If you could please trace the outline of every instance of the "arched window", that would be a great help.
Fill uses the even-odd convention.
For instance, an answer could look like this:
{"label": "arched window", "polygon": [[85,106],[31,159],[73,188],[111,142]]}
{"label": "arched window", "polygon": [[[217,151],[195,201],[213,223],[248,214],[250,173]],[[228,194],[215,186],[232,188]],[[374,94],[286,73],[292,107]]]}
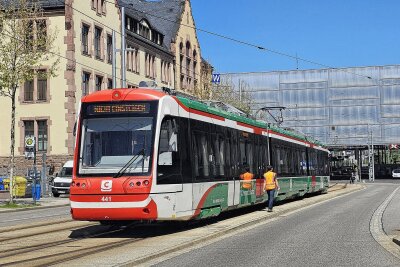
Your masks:
{"label": "arched window", "polygon": [[192,50],[191,45],[189,41],[187,41],[186,44],[186,54],[185,52],[186,58],[186,67],[185,71],[186,77],[186,85],[187,89],[192,89],[192,76],[193,72],[192,57]]}
{"label": "arched window", "polygon": [[186,44],[186,55],[187,57],[191,57],[190,53],[191,49],[191,45],[189,41],[187,41]]}
{"label": "arched window", "polygon": [[197,51],[195,50],[193,50],[193,76],[196,80],[196,76],[197,62],[198,64],[197,57]]}

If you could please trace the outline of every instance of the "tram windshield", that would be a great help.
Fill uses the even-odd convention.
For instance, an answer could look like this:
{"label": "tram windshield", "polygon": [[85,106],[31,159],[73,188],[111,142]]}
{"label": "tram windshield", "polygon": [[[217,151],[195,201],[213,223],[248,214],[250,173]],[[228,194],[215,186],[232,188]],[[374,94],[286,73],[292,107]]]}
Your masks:
{"label": "tram windshield", "polygon": [[79,175],[98,176],[112,176],[118,173],[125,165],[124,175],[139,175],[148,174],[150,170],[154,135],[154,125],[156,106],[150,103],[139,104],[133,103],[116,104],[88,104],[84,110],[81,128],[78,173]]}

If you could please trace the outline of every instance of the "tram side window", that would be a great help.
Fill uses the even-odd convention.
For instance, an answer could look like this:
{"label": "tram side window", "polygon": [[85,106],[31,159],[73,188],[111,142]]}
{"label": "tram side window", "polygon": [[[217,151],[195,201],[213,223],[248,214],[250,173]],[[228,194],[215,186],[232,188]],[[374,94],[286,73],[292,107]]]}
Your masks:
{"label": "tram side window", "polygon": [[255,169],[256,167],[255,177],[258,178],[262,176],[262,169],[263,161],[262,156],[263,158],[262,151],[263,147],[262,146],[262,140],[261,136],[255,136],[254,146],[255,152]]}
{"label": "tram side window", "polygon": [[277,173],[280,175],[282,174],[283,164],[283,159],[281,157],[281,151],[280,147],[275,147],[275,155],[274,155],[275,157]]}
{"label": "tram side window", "polygon": [[252,173],[256,172],[255,171],[254,162],[254,151],[253,144],[251,140],[250,139],[247,143],[246,141],[246,151],[248,162],[249,167]]}
{"label": "tram side window", "polygon": [[241,133],[239,149],[240,147],[240,156],[241,172],[243,172],[246,167],[250,167],[250,171],[254,173],[254,162],[253,147],[251,138],[249,134],[244,132]]}
{"label": "tram side window", "polygon": [[282,147],[280,151],[281,151],[281,155],[282,171],[282,175],[288,175],[290,173],[289,168],[289,164],[290,164],[288,156],[288,149],[286,147]]}
{"label": "tram side window", "polygon": [[225,172],[224,170],[225,176],[229,177],[232,176],[231,165],[231,139],[225,139],[225,166],[224,164]]}
{"label": "tram side window", "polygon": [[309,175],[315,175],[317,174],[318,164],[317,159],[317,155],[315,151],[313,150],[311,150],[309,154]]}
{"label": "tram side window", "polygon": [[325,152],[321,151],[317,151],[318,169],[318,175],[328,175],[329,171],[328,170],[328,162],[327,157],[328,159],[328,154]]}
{"label": "tram side window", "polygon": [[232,178],[238,178],[239,174],[239,166],[240,162],[239,159],[240,159],[238,147],[238,132],[235,130],[232,129],[228,131],[230,131],[230,135],[231,139],[230,138],[231,156],[231,167],[232,173],[230,174],[234,177]]}
{"label": "tram side window", "polygon": [[210,159],[211,173],[213,177],[217,178],[221,178],[225,176],[225,172],[224,165],[225,165],[224,154],[225,141],[221,135],[219,134],[212,134],[211,137],[211,142],[210,147],[211,149],[209,157]]}
{"label": "tram side window", "polygon": [[208,179],[210,175],[210,170],[209,166],[210,160],[208,146],[209,148],[208,141],[208,133],[198,131],[194,131],[192,135],[193,137],[193,142],[192,147],[193,145],[194,167],[194,175],[196,180],[201,180]]}
{"label": "tram side window", "polygon": [[301,175],[307,175],[307,162],[306,151],[301,151]]}
{"label": "tram side window", "polygon": [[270,165],[269,155],[268,150],[268,137],[262,137],[263,143],[262,149],[263,151],[263,160],[262,171],[263,173],[266,172],[266,166]]}
{"label": "tram side window", "polygon": [[161,125],[160,133],[158,158],[157,179],[158,184],[170,184],[181,183],[182,178],[181,173],[181,163],[180,156],[178,148],[178,128],[177,119],[169,117],[165,117]]}

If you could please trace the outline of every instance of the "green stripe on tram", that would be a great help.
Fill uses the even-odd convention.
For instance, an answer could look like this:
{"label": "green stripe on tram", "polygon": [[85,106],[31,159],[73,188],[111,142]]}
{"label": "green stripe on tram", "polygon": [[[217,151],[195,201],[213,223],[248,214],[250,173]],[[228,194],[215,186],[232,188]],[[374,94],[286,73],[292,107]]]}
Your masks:
{"label": "green stripe on tram", "polygon": [[[311,176],[305,176],[303,177],[284,177],[278,179],[280,190],[276,192],[275,201],[280,201],[301,197],[308,193],[319,192],[327,192],[329,185],[329,176],[316,176],[314,187]],[[215,185],[208,194],[199,214],[197,219],[201,219],[214,216],[218,216],[222,211],[228,208],[228,183],[220,183]],[[256,198],[256,183],[254,179],[251,189],[246,189],[241,186],[239,194],[240,194],[240,199],[239,206],[248,206],[261,201]],[[267,195],[265,192],[261,200],[267,201]]]}
{"label": "green stripe on tram", "polygon": [[228,183],[219,183],[212,189],[211,190],[206,198],[201,211],[198,218],[205,218],[219,215],[223,209],[224,211],[228,206]]}

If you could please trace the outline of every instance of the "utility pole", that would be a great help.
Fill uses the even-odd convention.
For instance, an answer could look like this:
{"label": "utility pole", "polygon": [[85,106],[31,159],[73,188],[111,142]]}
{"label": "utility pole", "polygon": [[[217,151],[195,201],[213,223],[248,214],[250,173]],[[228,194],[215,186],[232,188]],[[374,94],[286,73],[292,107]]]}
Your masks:
{"label": "utility pole", "polygon": [[117,86],[116,79],[116,58],[117,52],[121,52],[121,88],[125,88],[127,87],[126,78],[126,52],[129,51],[135,51],[135,49],[131,48],[126,48],[126,38],[125,19],[126,21],[125,14],[125,7],[121,7],[122,22],[120,23],[122,24],[121,31],[121,49],[117,49],[116,46],[116,33],[113,29],[112,34],[112,48],[113,52],[112,65],[112,70],[113,88],[114,90]]}
{"label": "utility pole", "polygon": [[113,83],[112,85],[114,90],[117,86],[116,85],[116,55],[117,51],[116,46],[116,34],[114,30],[112,30],[112,52],[113,50],[112,59],[112,78]]}
{"label": "utility pole", "polygon": [[372,128],[371,130],[368,123],[368,132],[367,136],[368,136],[367,140],[368,146],[368,155],[369,173],[369,181],[370,181],[374,182],[375,178],[374,169],[374,156],[373,133]]}
{"label": "utility pole", "polygon": [[122,6],[121,9],[122,20],[121,22],[122,26],[121,33],[121,62],[121,68],[122,72],[121,74],[122,84],[121,88],[126,88],[126,46],[125,31],[126,33],[125,26],[125,7]]}

